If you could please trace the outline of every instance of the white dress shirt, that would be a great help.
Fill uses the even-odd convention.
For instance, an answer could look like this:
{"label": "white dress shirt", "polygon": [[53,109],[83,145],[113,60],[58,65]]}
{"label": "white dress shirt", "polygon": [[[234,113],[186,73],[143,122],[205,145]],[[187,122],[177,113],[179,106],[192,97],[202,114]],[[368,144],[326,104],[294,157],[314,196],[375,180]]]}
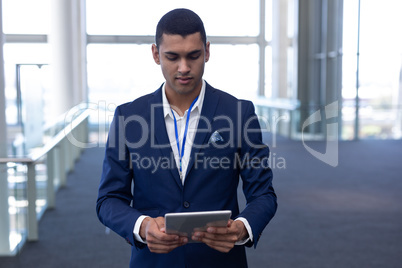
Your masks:
{"label": "white dress shirt", "polygon": [[[180,174],[180,155],[178,149],[175,131],[175,127],[174,118],[176,118],[177,127],[178,133],[178,140],[180,149],[180,153],[182,151],[183,141],[187,117],[189,112],[190,111],[186,110],[183,116],[180,116],[170,105],[167,99],[165,89],[165,83],[162,88],[163,108],[164,115],[166,127],[170,143],[176,162],[177,167]],[[182,171],[180,175],[183,185],[184,183],[186,174],[193,142],[196,134],[201,111],[205,93],[205,82],[204,79],[201,90],[197,100],[194,104],[190,113],[188,125],[187,135],[184,147],[184,152],[181,160],[182,162]]]}
{"label": "white dress shirt", "polygon": [[[177,144],[175,129],[174,117],[175,115],[177,126],[178,136],[180,151],[181,153],[183,144],[182,143],[184,135],[188,111],[186,110],[183,116],[179,116],[177,112],[171,107],[166,97],[165,84],[162,87],[162,93],[163,111],[167,132],[178,170],[180,174],[180,157]],[[191,151],[196,133],[201,112],[205,94],[206,83],[203,79],[202,87],[198,99],[194,104],[190,113],[187,134],[184,151],[182,158],[182,166],[181,179],[183,184],[184,184]],[[133,232],[136,240],[145,243],[140,236],[139,233],[142,221],[149,216],[143,215],[137,219]],[[244,244],[253,239],[251,228],[248,222],[245,218],[240,217],[240,218],[235,219],[243,222],[250,237],[245,240],[237,242],[238,245]],[[172,111],[174,113],[173,117]]]}

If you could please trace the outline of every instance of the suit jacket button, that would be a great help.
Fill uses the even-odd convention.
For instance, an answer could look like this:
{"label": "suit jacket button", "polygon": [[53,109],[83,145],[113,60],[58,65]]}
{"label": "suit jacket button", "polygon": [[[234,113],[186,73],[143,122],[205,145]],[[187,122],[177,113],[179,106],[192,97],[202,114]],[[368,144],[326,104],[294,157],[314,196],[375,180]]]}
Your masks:
{"label": "suit jacket button", "polygon": [[189,208],[190,207],[190,203],[186,201],[183,203],[184,208]]}

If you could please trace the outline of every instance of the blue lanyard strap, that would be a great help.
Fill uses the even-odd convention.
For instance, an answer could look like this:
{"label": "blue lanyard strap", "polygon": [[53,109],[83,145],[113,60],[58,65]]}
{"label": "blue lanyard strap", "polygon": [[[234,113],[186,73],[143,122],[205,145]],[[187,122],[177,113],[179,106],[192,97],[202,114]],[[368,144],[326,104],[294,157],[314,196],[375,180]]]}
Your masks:
{"label": "blue lanyard strap", "polygon": [[176,140],[179,156],[179,164],[180,174],[182,171],[182,158],[184,154],[185,145],[186,139],[189,123],[190,114],[192,109],[194,105],[198,99],[198,95],[193,101],[190,106],[187,112],[187,115],[185,128],[184,135],[182,143],[182,149],[180,153],[180,145],[178,131],[177,122],[176,118],[172,109],[171,110],[173,115],[175,128],[175,132]]}

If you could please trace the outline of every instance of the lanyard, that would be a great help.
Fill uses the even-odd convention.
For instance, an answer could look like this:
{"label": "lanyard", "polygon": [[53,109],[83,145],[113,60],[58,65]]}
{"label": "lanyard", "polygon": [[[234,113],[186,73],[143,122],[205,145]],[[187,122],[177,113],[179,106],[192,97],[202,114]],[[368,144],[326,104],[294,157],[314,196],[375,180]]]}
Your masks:
{"label": "lanyard", "polygon": [[187,116],[185,128],[184,135],[182,143],[182,149],[180,153],[180,145],[178,131],[177,122],[176,118],[172,109],[171,110],[173,115],[175,128],[175,132],[176,140],[179,156],[179,164],[180,176],[182,172],[182,158],[184,154],[185,145],[188,127],[189,125],[189,119],[191,111],[195,103],[198,99],[198,95],[193,101],[190,106],[187,112]]}

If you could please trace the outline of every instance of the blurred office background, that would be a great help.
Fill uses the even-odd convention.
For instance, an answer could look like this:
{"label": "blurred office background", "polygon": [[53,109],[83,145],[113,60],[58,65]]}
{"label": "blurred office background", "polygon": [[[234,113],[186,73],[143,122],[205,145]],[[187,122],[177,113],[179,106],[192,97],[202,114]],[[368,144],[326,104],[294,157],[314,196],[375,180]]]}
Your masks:
{"label": "blurred office background", "polygon": [[[253,100],[260,118],[265,140],[273,150],[271,156],[280,204],[278,216],[272,221],[274,240],[267,239],[263,250],[249,253],[256,260],[252,267],[368,267],[391,267],[400,260],[394,252],[402,249],[402,243],[384,240],[376,246],[385,248],[389,255],[380,255],[372,262],[367,261],[377,249],[367,245],[379,241],[373,236],[364,241],[364,251],[357,240],[348,244],[352,250],[362,249],[362,255],[353,260],[342,251],[337,256],[335,250],[348,247],[336,240],[334,249],[320,251],[327,230],[317,214],[311,215],[308,206],[323,205],[322,210],[345,209],[358,203],[355,213],[370,212],[370,203],[377,207],[379,201],[397,206],[390,209],[389,236],[394,239],[402,234],[401,208],[402,198],[394,192],[401,190],[401,180],[402,94],[402,2],[398,0],[206,0],[200,1],[64,0],[1,0],[1,23],[3,48],[0,53],[5,65],[0,66],[0,261],[0,265],[16,263],[43,241],[62,227],[46,222],[48,217],[66,208],[56,203],[70,204],[66,188],[74,193],[73,185],[93,192],[84,194],[82,202],[88,202],[93,221],[94,201],[106,135],[116,106],[157,89],[163,83],[163,76],[150,55],[157,22],[164,13],[179,6],[193,9],[203,19],[211,47],[211,59],[207,64],[204,78],[212,85],[237,97]],[[122,243],[119,239],[109,241],[111,234],[95,221],[102,231],[97,243]],[[318,218],[310,229],[305,225],[293,225],[288,221],[310,219]],[[314,190],[314,195],[299,199],[294,188]],[[364,199],[376,190],[393,200]],[[312,247],[317,250],[285,255],[294,245],[296,251]],[[293,238],[301,243],[302,237],[305,244],[281,244]],[[376,227],[380,234],[383,227],[379,215]],[[355,227],[371,218],[356,219]],[[304,210],[305,214],[292,219],[291,215]],[[342,239],[335,231],[330,239]],[[89,167],[96,171],[93,177],[87,172]],[[82,266],[68,264],[64,267],[87,267],[83,262]],[[303,201],[307,204],[296,209],[295,205]],[[82,255],[92,256],[88,247]],[[304,177],[317,173],[310,181]],[[365,231],[356,227],[348,231]],[[384,183],[379,188],[376,178]],[[81,257],[74,254],[71,259]]]}

